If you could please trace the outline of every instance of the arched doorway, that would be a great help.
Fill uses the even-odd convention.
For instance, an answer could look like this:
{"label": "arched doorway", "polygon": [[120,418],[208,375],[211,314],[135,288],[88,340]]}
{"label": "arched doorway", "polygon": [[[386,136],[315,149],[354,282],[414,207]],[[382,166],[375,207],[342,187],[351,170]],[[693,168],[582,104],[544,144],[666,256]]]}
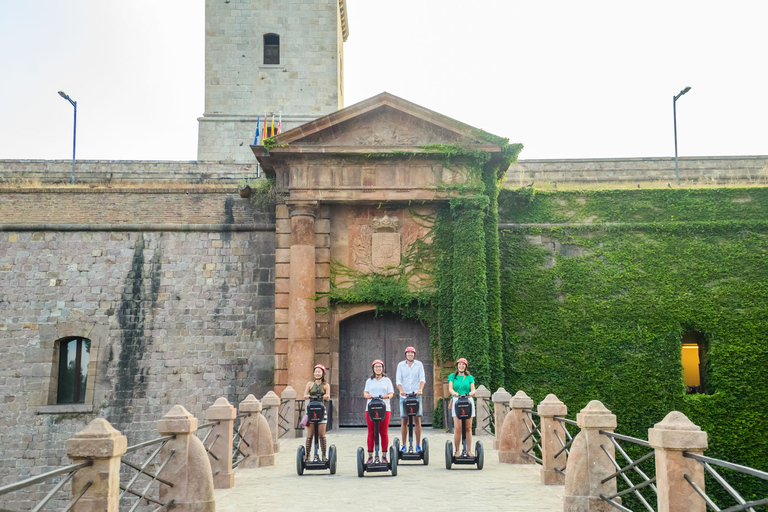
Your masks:
{"label": "arched doorway", "polygon": [[[347,318],[339,326],[339,426],[365,426],[365,400],[362,395],[366,379],[370,377],[371,370],[370,363],[379,357],[385,361],[386,369],[388,375],[396,388],[395,375],[397,364],[404,359],[404,348],[413,345],[417,351],[417,358],[424,364],[426,381],[423,399],[424,415],[423,422],[431,425],[432,419],[434,394],[433,387],[433,365],[430,354],[429,339],[429,330],[418,321],[406,319],[393,314],[381,313],[377,316],[373,310]],[[397,391],[392,402],[392,420],[389,425],[399,425],[399,408]]]}

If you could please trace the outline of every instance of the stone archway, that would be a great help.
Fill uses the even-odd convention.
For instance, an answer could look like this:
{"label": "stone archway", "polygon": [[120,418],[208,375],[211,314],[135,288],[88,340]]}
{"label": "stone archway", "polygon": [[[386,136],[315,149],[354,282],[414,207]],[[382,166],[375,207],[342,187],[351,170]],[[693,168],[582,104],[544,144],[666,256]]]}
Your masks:
{"label": "stone archway", "polygon": [[[417,358],[424,364],[426,380],[423,402],[425,424],[431,424],[434,405],[433,374],[433,363],[429,354],[429,330],[418,321],[406,319],[390,313],[381,313],[377,316],[374,311],[368,311],[350,317],[339,324],[339,372],[338,417],[340,426],[365,426],[364,410],[366,401],[363,397],[364,382],[370,375],[370,365],[372,360],[379,358],[385,361],[387,373],[395,386],[395,376],[397,364],[404,359],[404,350],[406,346],[414,346],[417,351]],[[398,425],[399,411],[397,396],[392,402],[393,408],[391,425]]]}

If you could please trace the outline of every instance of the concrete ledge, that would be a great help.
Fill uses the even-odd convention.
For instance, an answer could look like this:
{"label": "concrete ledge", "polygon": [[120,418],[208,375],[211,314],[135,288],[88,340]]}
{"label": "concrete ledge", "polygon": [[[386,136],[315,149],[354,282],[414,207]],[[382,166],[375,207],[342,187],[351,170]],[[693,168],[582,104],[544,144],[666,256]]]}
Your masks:
{"label": "concrete ledge", "polygon": [[61,414],[84,413],[92,413],[95,407],[91,404],[58,404],[56,405],[40,406],[35,409],[36,414]]}

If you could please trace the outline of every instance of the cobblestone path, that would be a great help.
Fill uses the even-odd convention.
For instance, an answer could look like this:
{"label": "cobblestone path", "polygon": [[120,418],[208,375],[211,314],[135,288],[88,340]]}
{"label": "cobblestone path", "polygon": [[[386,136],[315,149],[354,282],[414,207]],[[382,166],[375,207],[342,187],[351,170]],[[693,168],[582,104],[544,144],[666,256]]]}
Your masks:
{"label": "cobblestone path", "polygon": [[[280,452],[275,455],[276,465],[271,467],[235,470],[235,487],[215,491],[217,512],[273,511],[277,512],[300,511],[305,512],[369,510],[373,512],[421,510],[426,511],[464,510],[468,511],[508,511],[547,512],[562,511],[563,486],[545,486],[540,484],[539,465],[512,465],[499,463],[492,436],[481,438],[485,449],[485,468],[480,472],[473,466],[455,466],[450,472],[444,468],[444,444],[452,435],[426,427],[424,434],[430,444],[430,462],[428,466],[413,462],[402,462],[398,467],[398,476],[392,478],[389,473],[373,473],[359,479],[356,469],[356,449],[365,445],[366,429],[345,429],[328,432],[328,444],[335,444],[338,451],[337,474],[332,476],[328,472],[306,471],[302,477],[296,474],[296,452],[303,439],[281,440]],[[390,428],[390,442],[399,434],[399,428]]]}

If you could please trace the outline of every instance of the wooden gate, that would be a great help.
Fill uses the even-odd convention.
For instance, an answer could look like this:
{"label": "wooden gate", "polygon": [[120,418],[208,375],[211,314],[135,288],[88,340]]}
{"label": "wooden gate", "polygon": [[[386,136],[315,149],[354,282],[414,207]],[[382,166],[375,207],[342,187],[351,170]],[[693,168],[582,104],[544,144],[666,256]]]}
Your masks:
{"label": "wooden gate", "polygon": [[433,368],[429,345],[429,330],[418,321],[405,319],[393,314],[380,313],[378,317],[372,311],[353,316],[342,322],[339,327],[340,338],[339,343],[339,426],[365,426],[365,401],[363,394],[366,379],[371,375],[371,362],[376,359],[384,359],[386,367],[386,372],[396,390],[395,397],[392,401],[392,419],[389,426],[399,425],[399,403],[396,385],[396,368],[398,363],[405,359],[404,350],[407,346],[414,346],[417,351],[417,359],[424,364],[426,379],[423,398],[424,415],[423,424],[432,424],[433,402],[434,397],[432,376]]}

